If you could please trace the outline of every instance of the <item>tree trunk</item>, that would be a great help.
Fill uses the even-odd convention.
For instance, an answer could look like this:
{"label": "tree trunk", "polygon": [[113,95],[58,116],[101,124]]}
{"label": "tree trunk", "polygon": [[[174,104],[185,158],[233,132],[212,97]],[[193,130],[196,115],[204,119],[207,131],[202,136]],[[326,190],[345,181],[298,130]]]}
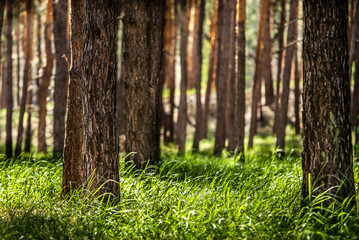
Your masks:
{"label": "tree trunk", "polygon": [[46,106],[47,102],[48,90],[50,83],[50,79],[52,74],[53,62],[53,55],[51,45],[51,35],[52,13],[53,9],[52,8],[52,0],[47,0],[47,7],[45,21],[45,27],[44,32],[45,42],[46,64],[43,71],[43,76],[42,76],[38,92],[39,112],[39,116],[38,139],[38,152],[47,152],[46,137],[46,124],[47,108]]}
{"label": "tree trunk", "polygon": [[16,44],[17,64],[16,69],[16,73],[17,78],[16,85],[16,101],[18,107],[20,104],[20,24],[21,20],[20,17],[20,13],[21,9],[20,8],[22,4],[22,1],[17,1],[16,8],[16,26],[15,28]]}
{"label": "tree trunk", "polygon": [[266,22],[265,27],[264,38],[263,55],[264,53],[263,59],[264,57],[263,64],[263,77],[265,85],[265,103],[266,105],[270,105],[273,103],[274,99],[273,87],[272,66],[272,55],[271,28],[271,16],[273,9],[273,0],[267,0],[269,1],[268,6],[266,17]]}
{"label": "tree trunk", "polygon": [[6,157],[11,158],[13,154],[12,141],[12,122],[13,100],[13,95],[12,74],[13,70],[12,57],[12,43],[13,39],[12,34],[12,20],[13,16],[12,12],[13,6],[12,1],[7,0],[6,3],[6,39],[7,43],[6,58],[6,90],[7,88],[6,97]]}
{"label": "tree trunk", "polygon": [[201,91],[202,69],[202,47],[203,43],[202,42],[203,28],[205,13],[205,0],[200,0],[198,22],[195,22],[195,25],[198,25],[197,32],[195,32],[197,40],[197,44],[194,49],[198,50],[194,54],[194,59],[193,63],[196,92],[196,127],[194,136],[193,149],[199,149],[199,142],[201,138],[202,134],[201,132],[203,128],[202,125],[202,110]]}
{"label": "tree trunk", "polygon": [[81,93],[82,97],[83,121],[84,145],[84,159],[82,176],[84,181],[87,181],[86,188],[94,190],[100,187],[98,194],[106,193],[116,197],[119,195],[119,154],[118,127],[116,103],[116,79],[117,75],[116,56],[117,45],[118,15],[117,1],[105,0],[94,1],[90,0],[85,0],[85,12],[83,48],[83,54],[81,63],[82,79],[82,89]]}
{"label": "tree trunk", "polygon": [[160,159],[160,116],[161,80],[161,61],[163,42],[163,37],[165,1],[154,1],[137,0],[125,3],[124,32],[124,43],[126,48],[124,51],[124,61],[127,75],[125,85],[127,121],[126,146],[126,152],[133,153],[127,160],[133,161],[136,168],[145,168],[147,164],[152,165],[158,163]]}
{"label": "tree trunk", "polygon": [[238,27],[238,73],[236,87],[235,101],[236,105],[234,117],[234,126],[233,131],[234,139],[234,149],[239,153],[244,153],[244,148],[245,126],[245,107],[246,109],[245,100],[245,70],[246,58],[245,54],[246,40],[245,32],[246,10],[246,0],[239,0]]}
{"label": "tree trunk", "polygon": [[253,147],[253,139],[257,129],[257,120],[258,104],[260,103],[261,93],[260,91],[261,87],[261,78],[262,68],[263,48],[266,18],[268,5],[268,0],[261,0],[260,15],[260,20],[259,24],[258,37],[256,53],[255,66],[255,71],[253,85],[252,101],[251,108],[251,117],[249,137],[248,147],[251,148]]}
{"label": "tree trunk", "polygon": [[24,128],[23,123],[26,105],[27,99],[28,86],[31,81],[32,71],[33,46],[33,0],[26,0],[26,17],[24,17],[26,21],[26,25],[23,26],[26,28],[26,35],[24,39],[26,43],[25,46],[25,61],[23,81],[21,101],[20,104],[20,110],[19,117],[18,132],[16,145],[15,152],[15,156],[18,157],[21,153],[21,148]]}
{"label": "tree trunk", "polygon": [[219,0],[218,7],[218,17],[217,21],[218,33],[218,59],[217,74],[216,78],[217,94],[217,118],[215,135],[215,139],[214,154],[216,155],[220,154],[225,147],[226,131],[226,114],[227,86],[229,74],[230,56],[228,48],[228,43],[230,42],[231,34],[230,35],[232,18],[231,15],[231,7],[230,1],[224,0]]}
{"label": "tree trunk", "polygon": [[295,88],[294,92],[295,96],[294,108],[295,122],[295,132],[296,134],[300,134],[300,66],[298,60],[298,48],[296,44],[295,47],[294,65],[295,67],[294,71],[295,77],[294,75],[295,81]]}
{"label": "tree trunk", "polygon": [[202,138],[207,138],[208,122],[209,109],[210,103],[210,99],[212,83],[213,83],[216,77],[217,61],[217,55],[218,57],[217,51],[218,47],[217,28],[217,22],[218,4],[218,0],[215,0],[214,5],[213,14],[211,18],[210,33],[210,49],[211,49],[209,61],[208,76],[205,96],[205,100],[203,110],[203,121],[202,125],[203,127],[202,134],[203,134]]}
{"label": "tree trunk", "polygon": [[[354,20],[352,33],[351,37],[351,41],[349,55],[349,78],[351,83],[352,73],[352,65],[354,58],[358,59],[359,57],[359,47],[357,47],[356,41],[358,38],[359,33],[358,35],[359,13],[359,1],[357,1],[356,6],[355,18]],[[351,100],[351,119],[352,129],[354,130],[357,125],[359,110],[359,103],[359,95],[358,97],[359,91],[359,84],[358,80],[354,76],[354,88]]]}
{"label": "tree trunk", "polygon": [[[347,29],[348,25],[348,7],[346,1],[304,0],[304,39],[303,43],[304,79],[303,104],[303,148],[302,157],[303,179],[302,192],[304,200],[309,196],[309,200],[326,191],[330,194],[335,194],[335,198],[340,201],[355,195],[351,135],[349,115],[350,109],[350,86],[349,82]],[[313,193],[313,189],[318,190]],[[353,200],[352,205],[356,205]]]}
{"label": "tree trunk", "polygon": [[54,4],[53,9],[53,19],[54,25],[53,29],[54,35],[54,39],[56,67],[54,85],[54,112],[53,114],[54,120],[53,124],[54,138],[53,154],[55,156],[63,151],[64,142],[65,126],[66,100],[67,102],[68,74],[68,62],[69,57],[68,40],[67,28],[68,20],[68,0],[58,0],[56,4]]}
{"label": "tree trunk", "polygon": [[71,58],[70,79],[68,88],[67,111],[65,139],[63,158],[63,171],[62,194],[67,195],[72,190],[78,189],[85,183],[87,179],[84,179],[84,166],[89,166],[84,163],[84,132],[83,124],[82,95],[81,89],[82,85],[82,68],[81,63],[83,54],[84,34],[84,21],[85,5],[84,0],[71,0],[70,36],[71,54]]}
{"label": "tree trunk", "polygon": [[279,49],[277,65],[276,88],[275,109],[275,113],[273,127],[273,132],[275,133],[277,128],[276,128],[278,120],[279,108],[280,91],[281,79],[282,68],[283,56],[284,38],[284,32],[286,13],[286,9],[285,11],[286,5],[286,0],[279,0],[281,4],[281,15],[280,22],[278,30],[278,45]]}
{"label": "tree trunk", "polygon": [[[294,57],[295,45],[289,47],[287,47],[285,57],[285,64],[283,72],[282,79],[283,84],[281,97],[280,100],[280,104],[276,134],[277,138],[276,146],[284,150],[285,142],[285,131],[287,120],[288,105],[290,85],[291,70]],[[297,22],[296,20],[298,16],[298,0],[291,0],[290,3],[289,24],[288,28],[287,43],[291,43],[297,41]]]}
{"label": "tree trunk", "polygon": [[180,92],[180,102],[178,112],[177,128],[176,141],[179,147],[179,152],[184,152],[185,150],[186,135],[187,115],[187,92],[188,70],[187,66],[188,62],[187,55],[187,50],[189,31],[189,23],[188,25],[189,17],[188,4],[186,0],[180,0],[181,8],[181,29],[180,52],[181,77]]}
{"label": "tree trunk", "polygon": [[26,109],[27,113],[27,117],[25,133],[25,142],[24,151],[28,153],[30,152],[31,148],[32,129],[32,123],[31,125],[32,119],[32,111],[33,111],[32,107],[33,89],[33,85],[32,80],[31,78],[29,85],[29,87],[27,95],[27,105]]}
{"label": "tree trunk", "polygon": [[[189,31],[188,34],[187,56],[187,89],[193,89],[195,86],[193,70],[193,56],[194,46],[196,40],[194,39],[197,26],[195,26],[194,22],[192,25],[191,23],[196,21],[195,17],[197,9],[196,8],[197,3],[195,3],[199,0],[186,0],[188,8],[187,7],[188,15],[188,20],[187,22]],[[192,12],[192,8],[194,8],[193,15]],[[192,37],[192,41],[190,41],[190,37]]]}

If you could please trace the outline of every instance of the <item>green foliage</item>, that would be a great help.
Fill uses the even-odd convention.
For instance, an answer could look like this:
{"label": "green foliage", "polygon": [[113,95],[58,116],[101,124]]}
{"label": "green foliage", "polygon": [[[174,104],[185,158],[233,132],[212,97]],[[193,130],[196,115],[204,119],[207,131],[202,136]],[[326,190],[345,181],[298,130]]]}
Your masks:
{"label": "green foliage", "polygon": [[173,153],[166,152],[162,163],[157,167],[150,167],[140,173],[131,168],[126,169],[122,158],[120,171],[121,177],[121,200],[116,203],[102,203],[100,198],[87,195],[81,196],[81,192],[75,192],[70,199],[63,200],[60,195],[61,189],[62,161],[29,160],[25,161],[4,161],[0,163],[0,236],[4,239],[154,239],[267,239],[340,238],[353,239],[358,238],[357,233],[359,218],[357,212],[340,206],[324,208],[320,197],[302,208],[301,193],[301,176],[300,159],[292,154],[281,160],[269,155],[253,155],[246,158],[244,163],[238,161],[238,157],[229,157],[225,153],[217,158],[201,153],[189,153],[180,157]]}

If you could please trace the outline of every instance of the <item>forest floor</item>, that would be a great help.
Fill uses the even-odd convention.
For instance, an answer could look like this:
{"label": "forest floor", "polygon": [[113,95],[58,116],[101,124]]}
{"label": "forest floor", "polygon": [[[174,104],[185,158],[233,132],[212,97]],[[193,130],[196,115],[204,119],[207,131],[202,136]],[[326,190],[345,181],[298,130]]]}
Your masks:
{"label": "forest floor", "polygon": [[[124,168],[124,159],[121,159],[120,176],[121,195],[118,202],[101,202],[101,198],[76,192],[68,199],[61,198],[62,160],[24,158],[23,160],[0,162],[0,239],[359,239],[359,216],[356,209],[346,208],[347,202],[342,205],[323,207],[325,196],[319,195],[314,201],[303,207],[301,193],[301,161],[297,151],[293,151],[283,159],[279,159],[268,151],[263,151],[263,147],[257,144],[252,151],[247,152],[244,163],[235,156],[230,156],[224,152],[220,157],[213,157],[211,152],[205,150],[195,153],[188,152],[185,156],[179,156],[173,152],[172,148],[163,147],[161,164],[156,167],[151,167],[142,172]],[[313,186],[313,195],[317,194]],[[355,171],[359,170],[356,164]]]}

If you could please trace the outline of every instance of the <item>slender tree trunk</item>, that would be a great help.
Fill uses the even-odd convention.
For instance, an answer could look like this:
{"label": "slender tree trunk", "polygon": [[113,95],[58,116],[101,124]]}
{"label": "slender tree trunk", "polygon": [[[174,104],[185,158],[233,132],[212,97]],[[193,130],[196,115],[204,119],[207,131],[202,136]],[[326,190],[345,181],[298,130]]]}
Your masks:
{"label": "slender tree trunk", "polygon": [[211,19],[210,33],[211,35],[210,44],[211,48],[209,64],[208,75],[206,91],[205,96],[205,100],[203,110],[203,119],[202,128],[203,126],[202,134],[203,134],[202,138],[207,138],[208,122],[209,109],[210,103],[211,87],[216,77],[217,61],[217,55],[218,57],[217,51],[218,47],[217,28],[217,22],[218,4],[218,0],[215,0],[214,5],[213,15]]}
{"label": "slender tree trunk", "polygon": [[235,99],[236,105],[234,119],[234,126],[233,131],[234,139],[234,146],[238,153],[243,153],[244,151],[245,122],[245,107],[246,109],[245,100],[245,70],[246,58],[245,54],[246,40],[245,30],[246,12],[246,0],[239,0],[238,27],[238,73],[236,87],[236,92]]}
{"label": "slender tree trunk", "polygon": [[272,70],[272,55],[271,28],[271,14],[273,11],[273,4],[272,0],[267,0],[269,1],[268,6],[266,17],[266,21],[264,37],[264,41],[263,52],[264,54],[263,59],[264,57],[263,66],[263,77],[265,85],[265,104],[267,105],[271,105],[274,101],[273,85]]}
{"label": "slender tree trunk", "polygon": [[[285,142],[285,131],[287,120],[288,104],[289,96],[290,82],[291,70],[294,57],[294,52],[296,47],[293,45],[286,48],[285,63],[282,79],[283,85],[282,92],[280,100],[280,108],[278,114],[278,123],[277,127],[278,127],[276,132],[277,138],[276,146],[284,150]],[[290,5],[289,22],[287,39],[287,43],[291,43],[296,41],[297,37],[297,22],[296,20],[298,16],[298,0],[291,0]]]}
{"label": "slender tree trunk", "polygon": [[83,79],[81,62],[82,62],[84,38],[84,26],[85,0],[71,0],[70,22],[70,40],[71,58],[70,79],[68,88],[67,111],[65,139],[63,158],[63,171],[62,194],[66,195],[73,189],[78,189],[85,183],[87,179],[84,179],[84,167],[89,165],[84,164],[84,129],[83,125],[82,92],[81,88]]}
{"label": "slender tree trunk", "polygon": [[7,88],[6,97],[6,157],[11,158],[13,154],[12,139],[12,122],[13,100],[13,95],[12,74],[13,70],[12,57],[12,43],[13,39],[12,34],[12,23],[13,13],[12,15],[13,6],[12,1],[7,0],[6,3],[6,38],[7,42],[6,59],[6,90]]}
{"label": "slender tree trunk", "polygon": [[[124,60],[127,76],[125,84],[127,120],[126,152],[137,152],[127,158],[134,163],[137,168],[145,168],[147,164],[152,165],[158,163],[160,159],[160,117],[161,81],[161,72],[163,40],[164,19],[165,1],[154,1],[136,0],[129,2],[125,2],[124,33],[124,43],[126,47],[124,56]],[[140,60],[138,56],[144,56]]]}
{"label": "slender tree trunk", "polygon": [[180,0],[181,8],[181,32],[180,49],[181,73],[180,96],[180,102],[178,112],[177,128],[176,141],[179,147],[179,152],[184,152],[185,150],[186,135],[187,115],[187,96],[186,92],[187,90],[188,72],[187,63],[188,65],[187,50],[189,31],[189,23],[188,25],[189,17],[188,4],[186,0]]}
{"label": "slender tree trunk", "polygon": [[[351,41],[350,45],[349,58],[349,77],[351,83],[352,73],[352,65],[354,58],[358,59],[359,51],[357,46],[356,41],[358,38],[359,11],[359,1],[357,1],[356,4],[355,18],[353,23],[353,27],[352,34],[350,37]],[[356,128],[358,119],[357,119],[359,112],[359,98],[358,94],[359,92],[358,90],[359,86],[356,78],[354,76],[354,90],[352,95],[351,104],[351,118],[352,128],[354,129]]]}
{"label": "slender tree trunk", "polygon": [[[346,1],[304,0],[304,33],[303,50],[304,72],[303,113],[303,147],[302,158],[303,178],[302,193],[304,198],[313,198],[322,192],[326,191],[340,201],[347,197],[355,196],[351,135],[349,114],[350,110],[350,85],[349,81],[347,28],[348,24],[348,7]],[[312,189],[318,189],[314,193]],[[356,205],[353,200],[352,205]],[[315,60],[315,68],[313,66]]]}
{"label": "slender tree trunk", "polygon": [[21,9],[20,8],[22,4],[22,1],[18,0],[16,6],[16,26],[15,28],[16,44],[17,64],[16,69],[16,73],[17,78],[16,85],[16,101],[18,107],[20,104],[20,24],[21,20],[20,17],[20,13]]}
{"label": "slender tree trunk", "polygon": [[33,91],[33,87],[32,78],[29,84],[29,87],[27,95],[27,105],[26,109],[27,113],[27,117],[25,133],[25,142],[24,151],[28,153],[30,152],[31,148],[32,129],[32,123],[31,125],[32,119],[32,112],[33,110],[32,105]]}
{"label": "slender tree trunk", "polygon": [[295,132],[296,134],[300,134],[300,68],[299,70],[300,66],[298,60],[298,49],[296,44],[296,46],[294,60],[294,68],[295,77],[294,75],[295,81],[295,88],[294,92],[295,96],[294,108],[295,118]]}
{"label": "slender tree trunk", "polygon": [[38,93],[39,109],[39,116],[38,139],[38,152],[47,152],[46,137],[46,122],[47,108],[46,106],[47,102],[48,90],[50,83],[50,79],[52,74],[53,62],[53,55],[51,45],[51,35],[52,13],[53,9],[52,8],[52,0],[47,0],[47,8],[45,20],[45,27],[44,32],[45,42],[46,64],[44,68],[43,73],[40,84]]}
{"label": "slender tree trunk", "polygon": [[115,197],[119,195],[119,153],[118,126],[116,104],[116,82],[117,70],[116,61],[118,18],[118,7],[116,1],[108,0],[101,0],[97,1],[85,0],[85,7],[84,35],[83,44],[83,54],[81,64],[82,80],[82,107],[83,111],[84,155],[84,160],[82,176],[84,181],[88,181],[86,187],[92,190],[101,187],[98,193],[102,194],[105,193]]}
{"label": "slender tree trunk", "polygon": [[[185,0],[187,1],[188,21],[187,20],[188,28],[188,35],[187,56],[187,89],[193,89],[195,86],[193,71],[193,54],[195,41],[194,36],[196,31],[195,28],[196,28],[195,24],[191,24],[191,23],[197,21],[195,20],[196,10],[195,5],[198,0]],[[194,9],[193,14],[192,13],[192,8]],[[192,41],[190,41],[190,37],[192,37]],[[192,28],[189,27],[193,26],[192,27]]]}
{"label": "slender tree trunk", "polygon": [[225,147],[226,131],[226,116],[227,84],[229,80],[230,74],[229,76],[230,67],[229,69],[230,61],[230,52],[227,47],[231,37],[230,30],[231,32],[231,23],[232,19],[231,10],[232,5],[229,1],[225,0],[219,0],[218,11],[218,17],[217,22],[218,26],[218,60],[216,84],[217,88],[217,118],[215,135],[215,139],[214,154],[216,155],[220,154]]}
{"label": "slender tree trunk", "polygon": [[286,0],[279,0],[281,4],[281,13],[280,24],[278,30],[278,45],[279,49],[277,65],[276,88],[275,108],[275,112],[273,128],[273,132],[276,132],[276,128],[278,120],[279,108],[280,91],[281,79],[282,68],[283,56],[284,38],[284,32],[286,13]]}
{"label": "slender tree trunk", "polygon": [[54,4],[53,9],[53,19],[54,25],[53,30],[54,34],[56,67],[55,77],[54,94],[54,121],[53,123],[54,139],[53,153],[55,157],[58,153],[62,153],[64,144],[65,124],[66,103],[67,99],[68,77],[68,62],[69,57],[68,40],[67,28],[68,20],[68,0],[58,0],[56,4]]}
{"label": "slender tree trunk", "polygon": [[200,0],[199,13],[198,22],[195,22],[196,25],[198,25],[198,32],[196,32],[197,38],[197,44],[195,47],[196,51],[194,61],[194,73],[196,89],[196,127],[194,136],[193,149],[199,149],[199,142],[201,138],[202,134],[201,132],[203,128],[202,125],[202,110],[201,91],[202,69],[202,47],[203,43],[202,42],[203,28],[205,13],[205,0]]}
{"label": "slender tree trunk", "polygon": [[255,64],[255,71],[253,85],[253,89],[251,109],[251,117],[249,137],[248,147],[251,148],[253,147],[253,139],[257,129],[257,120],[258,104],[260,103],[261,93],[260,91],[261,87],[261,81],[262,65],[264,36],[265,30],[264,26],[265,26],[267,12],[268,4],[268,0],[261,0],[260,17],[258,36]]}
{"label": "slender tree trunk", "polygon": [[33,47],[33,0],[26,0],[26,18],[26,27],[24,24],[24,28],[26,28],[26,38],[23,39],[26,41],[25,48],[25,61],[23,81],[22,92],[20,107],[19,120],[17,140],[16,144],[15,155],[17,158],[21,153],[21,148],[24,128],[23,123],[26,105],[27,99],[28,86],[31,81],[32,71],[31,67],[32,69]]}

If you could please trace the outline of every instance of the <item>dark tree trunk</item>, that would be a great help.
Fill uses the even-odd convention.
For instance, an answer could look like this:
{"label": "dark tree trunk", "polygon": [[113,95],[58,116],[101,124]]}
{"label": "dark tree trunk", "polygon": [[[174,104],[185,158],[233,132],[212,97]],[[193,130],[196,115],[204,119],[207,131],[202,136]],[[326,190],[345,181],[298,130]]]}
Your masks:
{"label": "dark tree trunk", "polygon": [[50,79],[52,74],[53,62],[53,55],[51,45],[51,35],[52,13],[53,9],[52,8],[52,0],[47,0],[47,8],[45,20],[44,36],[45,42],[46,64],[43,71],[43,75],[40,81],[40,84],[38,92],[39,114],[38,140],[38,152],[47,152],[46,137],[46,122],[47,108],[46,106],[47,102],[48,90],[50,83]]}
{"label": "dark tree trunk", "polygon": [[216,124],[215,139],[214,154],[216,155],[220,154],[225,147],[227,114],[226,107],[227,109],[227,86],[229,79],[230,75],[229,70],[230,72],[229,64],[230,66],[230,52],[228,48],[228,44],[231,39],[231,26],[232,18],[231,12],[233,11],[231,2],[227,0],[219,0],[218,9],[218,17],[217,21],[218,33],[218,62],[216,78],[217,94],[217,119]]}
{"label": "dark tree trunk", "polygon": [[273,87],[272,66],[272,51],[271,30],[271,15],[273,11],[273,0],[267,0],[269,1],[268,6],[266,17],[266,21],[264,37],[264,49],[263,47],[264,54],[263,59],[264,57],[263,68],[263,77],[265,85],[265,103],[266,105],[270,105],[273,103],[274,99]]}
{"label": "dark tree trunk", "polygon": [[[283,72],[282,79],[283,84],[281,97],[280,100],[280,107],[278,113],[278,118],[277,129],[276,133],[277,139],[276,146],[284,150],[285,142],[285,131],[287,120],[288,105],[290,85],[290,81],[292,65],[294,57],[295,45],[287,46],[285,57],[285,64]],[[297,21],[296,21],[298,14],[298,0],[291,0],[290,5],[289,22],[287,40],[287,44],[295,42],[297,39]]]}
{"label": "dark tree trunk", "polygon": [[[0,109],[4,108],[5,102],[5,97],[4,93],[5,87],[5,82],[4,65],[0,64],[0,68],[2,69],[2,84],[1,88],[0,105]],[[1,20],[0,27],[0,34],[2,29],[3,24],[4,14],[5,4],[5,0],[0,0],[0,22]],[[1,56],[3,52],[2,50],[3,48],[0,40],[0,48],[1,54],[0,54]],[[1,41],[1,36],[0,39]]]}
{"label": "dark tree trunk", "polygon": [[18,132],[16,145],[15,152],[15,156],[18,157],[21,153],[21,149],[22,141],[23,137],[24,127],[23,123],[26,105],[27,99],[28,86],[31,81],[32,72],[31,65],[32,67],[33,49],[33,0],[26,0],[26,27],[24,24],[24,29],[26,28],[26,35],[23,39],[26,41],[25,48],[25,61],[23,81],[21,101],[20,104],[20,110],[19,117]]}
{"label": "dark tree trunk", "polygon": [[286,13],[286,9],[285,11],[286,5],[286,0],[279,0],[281,4],[281,15],[280,22],[278,30],[278,45],[279,49],[277,65],[276,88],[275,108],[275,112],[273,128],[273,132],[276,132],[276,128],[278,120],[279,108],[280,91],[281,79],[282,68],[283,56],[284,38],[284,32]]}
{"label": "dark tree trunk", "polygon": [[125,1],[124,34],[124,40],[125,48],[123,54],[126,72],[126,78],[125,85],[127,121],[126,146],[127,153],[136,152],[126,159],[134,162],[136,168],[145,168],[147,164],[152,165],[158,163],[160,159],[160,120],[161,78],[161,61],[163,42],[164,17],[165,1],[161,0],[156,1],[137,0],[133,1]]}
{"label": "dark tree trunk", "polygon": [[217,26],[218,0],[215,0],[214,5],[213,15],[211,19],[210,35],[211,35],[210,43],[211,49],[209,63],[208,75],[206,91],[205,96],[205,100],[203,110],[203,119],[202,128],[203,126],[202,134],[203,134],[202,138],[207,138],[208,122],[209,109],[210,103],[210,99],[212,83],[213,83],[216,77],[217,61],[218,54],[217,53],[218,45],[217,30]]}
{"label": "dark tree trunk", "polygon": [[[304,0],[304,39],[303,43],[304,79],[303,104],[303,147],[302,158],[303,178],[302,193],[304,198],[312,198],[325,191],[336,196],[339,201],[355,195],[351,135],[349,115],[350,109],[350,86],[349,82],[347,29],[348,23],[348,8],[347,1]],[[313,192],[313,188],[318,190]]]}
{"label": "dark tree trunk", "polygon": [[58,0],[56,4],[54,4],[53,9],[53,19],[54,25],[53,29],[54,35],[54,39],[56,67],[54,85],[54,114],[53,112],[54,121],[53,123],[54,139],[53,153],[55,157],[58,153],[62,153],[64,144],[65,124],[66,103],[67,99],[68,77],[68,62],[69,57],[68,40],[67,26],[68,20],[68,0]]}
{"label": "dark tree trunk", "polygon": [[262,0],[260,9],[260,20],[259,24],[258,37],[256,53],[255,66],[255,71],[253,84],[253,88],[251,108],[251,117],[249,137],[248,147],[251,148],[253,147],[253,138],[256,133],[257,129],[257,120],[258,104],[260,104],[261,94],[261,75],[263,66],[262,65],[264,36],[265,30],[265,26],[268,4],[268,0]]}
{"label": "dark tree trunk", "polygon": [[83,54],[84,32],[84,15],[85,9],[84,0],[71,0],[70,38],[71,58],[70,78],[68,92],[67,107],[67,111],[65,139],[63,158],[63,171],[62,194],[65,195],[69,193],[72,189],[77,189],[88,180],[84,178],[84,166],[89,166],[84,164],[84,155],[83,148],[84,136],[82,102],[82,72],[81,63]]}
{"label": "dark tree trunk", "polygon": [[246,58],[245,54],[246,40],[245,30],[246,12],[246,0],[239,0],[239,6],[238,11],[239,9],[238,17],[239,15],[238,24],[238,73],[236,87],[236,91],[235,100],[236,106],[235,110],[233,134],[234,136],[234,146],[238,153],[243,153],[244,151],[245,124],[245,107],[246,109],[245,100],[245,70]]}
{"label": "dark tree trunk", "polygon": [[202,47],[203,43],[202,42],[203,28],[205,13],[205,0],[200,0],[199,13],[198,22],[195,22],[196,25],[198,25],[198,30],[195,34],[197,35],[197,45],[193,47],[195,47],[196,51],[194,55],[194,59],[193,63],[194,69],[194,73],[196,92],[196,127],[194,136],[193,149],[199,150],[199,142],[201,138],[202,134],[201,132],[203,128],[202,125],[202,110],[201,91],[202,69]]}
{"label": "dark tree trunk", "polygon": [[186,90],[187,92],[188,71],[187,66],[188,62],[187,55],[187,50],[189,31],[189,23],[188,25],[189,17],[189,13],[188,8],[191,6],[188,6],[187,0],[180,0],[181,8],[181,29],[180,52],[181,77],[180,92],[180,102],[178,112],[177,128],[176,141],[179,147],[179,152],[184,152],[185,150],[186,135],[187,117],[187,97]]}
{"label": "dark tree trunk", "polygon": [[21,9],[20,8],[22,4],[22,1],[17,1],[16,8],[16,25],[15,29],[16,43],[16,50],[17,58],[16,73],[17,78],[16,85],[16,103],[18,107],[20,104],[20,21],[21,23],[20,14]]}
{"label": "dark tree trunk", "polygon": [[298,49],[296,45],[294,60],[294,72],[295,76],[294,77],[295,83],[294,96],[295,94],[294,104],[295,126],[295,132],[296,134],[300,134],[300,90],[300,67],[298,59]]}
{"label": "dark tree trunk", "polygon": [[13,7],[12,6],[12,0],[6,2],[6,39],[7,43],[6,58],[6,90],[7,88],[6,97],[6,157],[11,158],[13,154],[12,139],[12,122],[13,100],[13,95],[12,74],[13,70],[12,57],[12,43],[13,39],[12,34],[12,20],[13,16],[12,11]]}
{"label": "dark tree trunk", "polygon": [[92,190],[101,187],[99,194],[106,193],[115,196],[119,196],[119,153],[118,128],[116,98],[116,87],[117,67],[116,52],[117,48],[118,12],[117,2],[110,0],[101,0],[97,1],[89,0],[85,0],[85,7],[84,35],[83,44],[83,53],[81,65],[82,77],[82,89],[81,93],[82,97],[83,121],[84,145],[83,181],[88,181],[86,187]]}

